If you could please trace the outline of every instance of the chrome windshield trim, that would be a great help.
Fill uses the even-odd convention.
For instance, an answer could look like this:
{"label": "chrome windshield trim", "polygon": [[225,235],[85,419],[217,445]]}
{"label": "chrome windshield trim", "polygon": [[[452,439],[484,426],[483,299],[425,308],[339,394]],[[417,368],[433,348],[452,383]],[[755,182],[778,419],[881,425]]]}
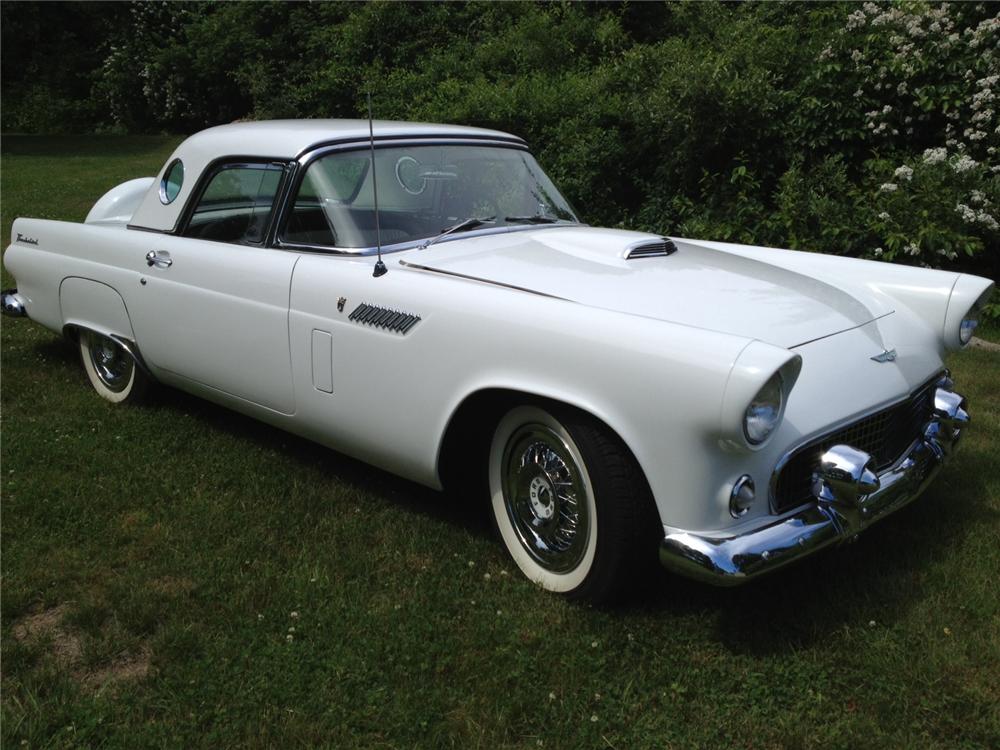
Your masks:
{"label": "chrome windshield trim", "polygon": [[[490,227],[451,234],[444,237],[434,244],[438,246],[454,241],[467,238],[512,233],[522,231],[589,226],[578,222],[567,222],[560,224],[532,225],[518,224],[496,227]],[[336,255],[363,257],[375,255],[378,250],[375,246],[360,248],[341,248],[329,246],[311,245],[285,242],[276,237],[273,247],[277,249],[301,252],[322,253]],[[418,250],[426,238],[387,245],[383,245],[381,249],[382,254],[395,253],[410,250]]]}
{"label": "chrome windshield trim", "polygon": [[[295,196],[308,167],[314,161],[329,154],[370,148],[369,140],[352,137],[337,141],[332,141],[316,144],[301,152],[292,163],[296,165],[295,173],[287,175],[287,182],[279,187],[277,210],[273,212],[273,228],[269,234],[267,246],[292,251],[341,255],[367,256],[377,253],[377,247],[355,248],[343,248],[287,242],[281,239],[281,233],[287,221]],[[489,146],[531,153],[525,142],[512,136],[510,141],[495,136],[455,135],[376,136],[374,143],[375,150],[398,147],[452,145],[467,146]],[[514,231],[521,229],[538,229],[543,227],[574,226],[587,226],[579,222],[545,225],[524,225],[520,224],[461,233],[457,236],[474,236],[479,233]],[[382,252],[396,252],[414,248],[428,238],[423,238],[382,246]]]}

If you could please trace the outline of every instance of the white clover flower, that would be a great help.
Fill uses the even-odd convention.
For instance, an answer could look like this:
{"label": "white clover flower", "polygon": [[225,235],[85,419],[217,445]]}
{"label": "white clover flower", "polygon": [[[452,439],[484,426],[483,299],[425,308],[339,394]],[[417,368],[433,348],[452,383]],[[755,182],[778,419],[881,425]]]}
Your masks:
{"label": "white clover flower", "polygon": [[947,150],[944,148],[932,148],[924,151],[923,156],[923,162],[926,164],[936,164],[944,162],[947,158]]}
{"label": "white clover flower", "polygon": [[291,634],[287,634],[286,637],[286,642],[290,643],[294,641],[294,636]]}
{"label": "white clover flower", "polygon": [[289,615],[290,619],[298,619],[299,615],[298,611],[291,611]]}
{"label": "white clover flower", "polygon": [[908,166],[904,165],[899,167],[895,170],[894,175],[897,178],[908,181],[912,179],[913,173],[913,169]]}
{"label": "white clover flower", "polygon": [[876,247],[874,251],[874,255],[877,257],[882,255],[884,251],[883,252],[883,248],[879,247]]}
{"label": "white clover flower", "polygon": [[[879,213],[877,218],[883,221],[887,221],[891,218],[889,213],[884,211],[880,213]],[[881,250],[881,248],[878,249]]]}
{"label": "white clover flower", "polygon": [[879,192],[894,192],[899,188],[895,183],[883,183],[879,188]]}
{"label": "white clover flower", "polygon": [[597,715],[596,714],[592,714],[594,715],[591,715],[590,720],[592,722],[597,722],[599,719]]}

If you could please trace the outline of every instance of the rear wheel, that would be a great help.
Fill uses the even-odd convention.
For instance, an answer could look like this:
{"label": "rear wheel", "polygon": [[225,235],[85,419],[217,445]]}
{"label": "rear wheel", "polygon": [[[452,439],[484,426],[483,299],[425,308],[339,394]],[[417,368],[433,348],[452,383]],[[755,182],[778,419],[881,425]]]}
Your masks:
{"label": "rear wheel", "polygon": [[141,400],[147,393],[150,381],[147,375],[135,365],[134,359],[121,345],[112,338],[90,331],[81,331],[79,337],[80,350],[84,368],[92,385],[99,395],[109,401],[116,403],[133,403]]}
{"label": "rear wheel", "polygon": [[607,427],[585,414],[572,409],[517,406],[502,416],[492,439],[489,457],[489,479],[494,519],[504,544],[523,573],[544,588],[572,597],[598,602],[612,599],[629,587],[642,559],[646,542],[654,552],[657,526],[646,481],[628,449]]}

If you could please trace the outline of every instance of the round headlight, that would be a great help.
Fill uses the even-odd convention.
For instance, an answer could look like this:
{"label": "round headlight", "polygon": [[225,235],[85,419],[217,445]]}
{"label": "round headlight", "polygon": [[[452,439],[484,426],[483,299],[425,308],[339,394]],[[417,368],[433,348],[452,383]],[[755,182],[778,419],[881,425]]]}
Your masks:
{"label": "round headlight", "polygon": [[782,413],[782,379],[779,373],[775,373],[765,384],[747,407],[744,418],[744,432],[747,439],[753,445],[761,444],[769,437],[780,421]]}
{"label": "round headlight", "polygon": [[959,333],[960,342],[963,346],[969,343],[979,322],[979,314],[977,309],[973,308],[963,319],[960,324]]}

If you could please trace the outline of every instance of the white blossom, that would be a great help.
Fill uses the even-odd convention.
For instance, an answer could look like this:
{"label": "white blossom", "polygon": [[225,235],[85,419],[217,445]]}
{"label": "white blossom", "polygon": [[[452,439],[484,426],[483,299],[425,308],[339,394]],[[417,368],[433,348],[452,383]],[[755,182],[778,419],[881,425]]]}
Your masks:
{"label": "white blossom", "polygon": [[966,154],[964,154],[952,163],[952,167],[956,173],[963,173],[968,171],[977,166],[978,162],[973,159]]}
{"label": "white blossom", "polygon": [[932,148],[924,151],[923,156],[923,160],[925,164],[936,164],[944,162],[947,158],[947,150],[944,148]]}
{"label": "white blossom", "polygon": [[966,204],[958,203],[955,208],[956,211],[964,221],[971,223],[976,220],[976,212]]}
{"label": "white blossom", "polygon": [[881,192],[895,192],[898,187],[895,183],[883,183],[878,190]]}
{"label": "white blossom", "polygon": [[895,170],[894,175],[897,178],[908,181],[912,179],[913,173],[913,169],[908,166],[904,165],[899,167]]}

